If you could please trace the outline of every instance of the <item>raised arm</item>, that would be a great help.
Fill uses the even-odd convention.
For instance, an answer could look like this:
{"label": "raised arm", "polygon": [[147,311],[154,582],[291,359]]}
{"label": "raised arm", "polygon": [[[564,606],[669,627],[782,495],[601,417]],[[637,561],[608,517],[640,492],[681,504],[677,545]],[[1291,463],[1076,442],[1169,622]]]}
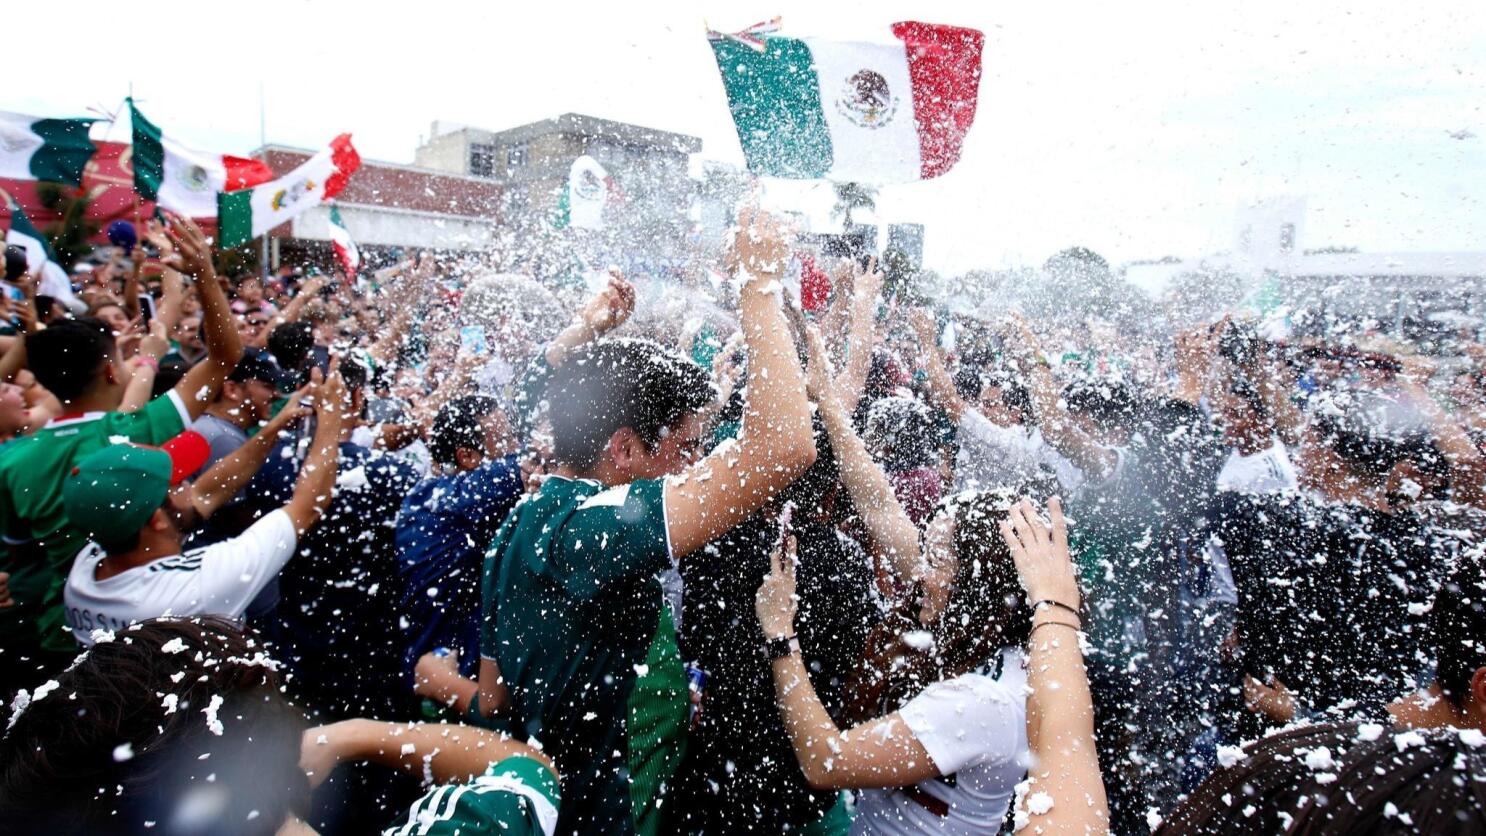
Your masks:
{"label": "raised arm", "polygon": [[307,386],[290,396],[288,404],[256,433],[237,449],[217,462],[194,481],[191,487],[191,500],[196,511],[203,519],[208,518],[225,505],[254,477],[279,439],[280,434],[310,412],[299,404],[304,396],[315,394],[313,386]]}
{"label": "raised arm", "polygon": [[604,335],[623,324],[633,312],[636,300],[635,288],[616,270],[611,270],[609,281],[605,288],[589,300],[579,312],[574,321],[549,343],[545,350],[544,357],[550,370],[558,368],[573,350]]}
{"label": "raised arm", "polygon": [[18,285],[22,290],[25,297],[21,302],[12,305],[12,311],[20,320],[20,332],[13,339],[0,360],[0,381],[11,382],[21,370],[26,369],[27,359],[24,337],[41,329],[38,319],[35,303],[35,293],[36,283],[34,275],[19,279]]}
{"label": "raised arm", "polygon": [[419,307],[418,302],[425,297],[425,290],[433,273],[434,267],[433,257],[423,254],[413,275],[399,284],[398,293],[406,302],[396,305],[391,321],[368,351],[378,364],[387,365],[393,360],[404,343],[407,332]]}
{"label": "raised arm", "polygon": [[208,356],[188,371],[174,390],[192,419],[199,417],[243,355],[243,347],[228,302],[212,265],[211,248],[201,230],[188,218],[171,215],[172,225],[170,231],[177,249],[171,258],[182,272],[194,279],[202,310],[202,320]]}
{"label": "raised arm", "polygon": [[810,365],[807,384],[811,395],[817,399],[818,413],[825,426],[835,453],[843,482],[868,532],[882,552],[888,556],[896,578],[910,582],[922,576],[923,564],[918,532],[899,502],[884,472],[873,459],[835,395],[831,382],[829,359],[821,334],[813,325],[806,329]]}
{"label": "raised arm", "polygon": [[283,507],[293,521],[296,529],[301,534],[316,523],[331,501],[339,454],[339,443],[343,427],[344,416],[349,407],[345,385],[339,373],[334,371],[319,389],[315,404],[316,430],[310,445],[310,451],[303,462],[291,500]]}
{"label": "raised arm", "polygon": [[326,279],[322,276],[313,276],[306,279],[300,286],[299,290],[296,294],[272,320],[270,328],[275,327],[281,324],[298,321],[304,309],[326,285]]}
{"label": "raised arm", "polygon": [[784,289],[779,281],[790,251],[778,222],[761,212],[745,209],[735,244],[741,267],[747,274],[739,296],[740,319],[748,354],[747,387],[741,432],[735,443],[725,443],[665,487],[665,514],[673,556],[681,559],[750,516],[814,463],[816,452],[802,371],[780,307]]}
{"label": "raised arm", "polygon": [[[157,305],[156,316],[166,327],[168,333],[173,333],[182,316],[185,293],[185,282],[180,272],[165,264],[161,274],[161,297]],[[145,238],[157,247],[160,259],[165,260],[174,252],[174,246],[157,221],[151,219],[146,222]],[[144,259],[141,255],[141,265]]]}
{"label": "raised arm", "polygon": [[929,384],[930,394],[938,406],[946,412],[952,420],[958,422],[968,405],[960,395],[944,365],[938,346],[938,342],[933,319],[926,310],[917,307],[909,314],[910,322],[919,341],[918,349]]}
{"label": "raised arm", "polygon": [[370,762],[420,777],[427,775],[437,784],[466,783],[484,774],[491,765],[512,756],[525,756],[538,761],[556,777],[557,773],[548,757],[533,748],[504,735],[474,727],[454,724],[386,723],[363,719],[354,719],[308,729],[303,733],[300,764],[313,786],[318,786],[340,764],[346,762]]}
{"label": "raised arm", "polygon": [[129,362],[133,369],[118,411],[126,413],[132,413],[144,407],[151,398],[160,360],[170,348],[163,323],[153,320],[149,323],[149,333],[140,340],[137,353]]}
{"label": "raised arm", "polygon": [[874,257],[865,268],[854,268],[854,295],[851,301],[849,334],[847,340],[847,353],[844,370],[836,382],[837,393],[843,408],[849,413],[854,412],[863,394],[870,369],[875,337],[875,322],[879,295],[884,282],[884,276],[877,268],[877,263]]}
{"label": "raised arm", "polygon": [[1027,324],[1018,317],[1012,320],[1013,338],[1006,341],[1006,348],[1014,356],[1029,382],[1029,390],[1044,439],[1083,472],[1093,478],[1101,478],[1113,470],[1118,460],[1114,451],[1099,444],[1074,423],[1061,402],[1061,394],[1035,338]]}
{"label": "raised arm", "polygon": [[1439,406],[1428,391],[1427,384],[1434,372],[1432,361],[1422,356],[1401,357],[1402,371],[1397,378],[1402,390],[1407,393],[1428,424],[1439,448],[1451,468],[1450,484],[1458,502],[1486,508],[1486,460],[1460,425]]}
{"label": "raised arm", "polygon": [[1000,526],[1029,599],[1037,606],[1028,650],[1027,673],[1030,694],[1027,700],[1027,732],[1032,765],[1028,772],[1029,789],[1018,797],[1016,815],[1019,829],[1025,819],[1036,834],[1074,834],[1105,833],[1108,829],[1108,807],[1095,745],[1093,707],[1080,644],[1080,619],[1072,614],[1080,606],[1080,594],[1067,544],[1066,526],[1059,500],[1054,497],[1047,506],[1052,528],[1042,523],[1035,508],[1024,499]]}
{"label": "raised arm", "polygon": [[790,653],[771,662],[776,697],[784,724],[807,782],[815,789],[901,787],[939,776],[941,772],[925,749],[896,712],[841,732],[818,699],[794,639],[795,595],[795,539],[789,537],[786,554],[777,549],[771,557],[771,570],[756,595],[756,612],[766,639],[793,641]]}

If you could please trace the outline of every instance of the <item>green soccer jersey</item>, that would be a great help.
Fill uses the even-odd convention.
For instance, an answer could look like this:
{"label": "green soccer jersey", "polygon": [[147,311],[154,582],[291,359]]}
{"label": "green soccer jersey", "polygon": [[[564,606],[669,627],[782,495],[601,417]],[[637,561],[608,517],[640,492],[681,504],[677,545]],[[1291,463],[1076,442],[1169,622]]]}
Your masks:
{"label": "green soccer jersey", "polygon": [[63,624],[62,589],[72,561],[88,540],[69,523],[63,506],[62,487],[66,476],[83,457],[118,440],[158,446],[183,431],[191,420],[179,396],[172,390],[135,413],[99,412],[59,417],[38,431],[0,446],[0,532],[6,543],[0,569],[11,573],[10,586],[15,605],[0,611],[0,645],[13,650],[38,647],[54,651],[76,651],[77,645]]}
{"label": "green soccer jersey", "polygon": [[510,693],[514,729],[544,746],[564,776],[565,797],[560,824],[562,833],[663,833],[662,814],[667,786],[683,757],[689,704],[688,682],[677,648],[673,618],[655,574],[671,566],[660,480],[646,480],[608,489],[594,481],[548,478],[539,492],[516,506],[497,535],[485,562],[481,654],[497,663]]}
{"label": "green soccer jersey", "polygon": [[491,765],[483,775],[464,785],[442,785],[435,787],[413,804],[409,811],[383,832],[383,836],[475,836],[479,834],[500,834],[504,836],[554,836],[558,817],[559,791],[556,779],[546,767],[530,757],[516,755]]}

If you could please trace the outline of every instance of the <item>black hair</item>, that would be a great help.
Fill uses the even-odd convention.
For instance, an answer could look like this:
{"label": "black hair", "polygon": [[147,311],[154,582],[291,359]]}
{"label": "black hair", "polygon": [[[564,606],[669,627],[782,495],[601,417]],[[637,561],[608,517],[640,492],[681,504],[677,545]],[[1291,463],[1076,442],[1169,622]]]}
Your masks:
{"label": "black hair", "polygon": [[922,403],[914,399],[900,396],[891,396],[877,400],[871,404],[867,412],[863,437],[880,448],[883,469],[892,473],[934,466],[938,463],[940,434],[932,412]]}
{"label": "black hair", "polygon": [[1459,707],[1470,693],[1471,681],[1476,670],[1486,666],[1486,555],[1478,551],[1463,555],[1436,594],[1430,614],[1430,641],[1434,650],[1436,665],[1436,682],[1447,697]]}
{"label": "black hair", "polygon": [[870,632],[862,662],[848,687],[848,715],[859,724],[896,710],[934,682],[954,678],[982,666],[1003,648],[1025,645],[1034,615],[1025,595],[1014,562],[999,529],[1014,501],[1039,492],[1020,486],[991,491],[969,491],[941,500],[931,519],[948,513],[954,521],[955,574],[948,602],[928,632],[932,640],[927,647],[907,643],[905,636],[925,630],[918,618],[922,594],[909,595]]}
{"label": "black hair", "polygon": [[457,463],[457,450],[466,449],[484,453],[484,431],[482,420],[497,410],[500,405],[496,398],[484,395],[470,395],[457,398],[445,404],[437,413],[430,428],[428,443],[429,451],[436,463],[450,465]]}
{"label": "black hair", "polygon": [[1138,419],[1139,403],[1134,391],[1122,381],[1094,379],[1079,379],[1066,386],[1063,392],[1063,398],[1071,412],[1085,415],[1103,427],[1133,428]]}
{"label": "black hair", "polygon": [[313,327],[305,320],[280,324],[272,330],[265,344],[282,368],[293,371],[301,371],[314,346]]}
{"label": "black hair", "polygon": [[57,301],[54,297],[43,294],[38,294],[35,298],[35,302],[38,321],[44,323],[48,321],[52,313],[53,307],[57,305]]}
{"label": "black hair", "polygon": [[708,405],[716,396],[705,371],[698,364],[645,339],[604,339],[579,348],[551,375],[546,392],[555,460],[584,470],[595,465],[613,434],[621,428],[630,427],[651,451],[665,432]]}
{"label": "black hair", "polygon": [[145,822],[170,822],[169,833],[273,834],[291,810],[302,809],[309,788],[297,762],[304,719],[281,698],[276,668],[259,643],[224,618],[153,619],[127,628],[97,643],[44,692],[44,685],[16,715],[0,747],[0,819],[15,832],[119,834],[147,832]]}
{"label": "black hair", "polygon": [[1397,405],[1383,396],[1370,393],[1338,393],[1312,413],[1312,425],[1323,441],[1352,472],[1376,480],[1386,478],[1396,465],[1407,458],[1418,442],[1418,433],[1399,426]]}
{"label": "black hair", "polygon": [[1007,368],[996,366],[993,355],[964,358],[955,373],[954,384],[959,395],[973,404],[979,404],[987,387],[998,388],[1001,404],[1008,410],[1018,415],[1023,424],[1034,423],[1034,409],[1029,391],[1018,375]]}
{"label": "black hair", "polygon": [[117,351],[115,341],[107,326],[99,320],[87,317],[74,320],[65,320],[25,336],[28,366],[39,384],[65,404],[81,397],[94,385],[104,367],[115,358]]}
{"label": "black hair", "polygon": [[1210,775],[1163,823],[1157,835],[1282,833],[1298,836],[1339,833],[1480,833],[1486,830],[1486,748],[1471,744],[1458,729],[1407,731],[1372,723],[1347,722],[1291,728],[1244,747],[1241,760]]}
{"label": "black hair", "polygon": [[171,359],[160,362],[160,367],[154,379],[151,395],[152,399],[163,395],[178,384],[191,367],[191,364],[181,359]]}

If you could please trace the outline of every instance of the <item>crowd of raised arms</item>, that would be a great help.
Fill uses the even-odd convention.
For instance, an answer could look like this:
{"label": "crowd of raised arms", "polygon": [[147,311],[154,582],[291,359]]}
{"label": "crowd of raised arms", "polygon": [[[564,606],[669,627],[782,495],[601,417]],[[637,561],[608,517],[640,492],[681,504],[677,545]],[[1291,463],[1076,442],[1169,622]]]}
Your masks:
{"label": "crowd of raised arms", "polygon": [[831,293],[803,311],[789,275],[795,240],[775,216],[745,208],[709,291],[705,317],[647,316],[641,292],[616,269],[594,288],[547,288],[519,276],[473,282],[470,264],[421,254],[360,284],[292,269],[228,280],[217,273],[211,241],[188,219],[170,216],[140,231],[153,248],[79,274],[70,306],[37,294],[30,278],[6,305],[0,357],[0,683],[11,712],[0,748],[0,831],[23,833],[837,834],[1486,832],[1486,349],[1477,333],[1456,333],[1449,356],[1360,331],[1269,334],[1240,312],[1175,334],[965,315],[888,291],[873,260],[825,262]]}

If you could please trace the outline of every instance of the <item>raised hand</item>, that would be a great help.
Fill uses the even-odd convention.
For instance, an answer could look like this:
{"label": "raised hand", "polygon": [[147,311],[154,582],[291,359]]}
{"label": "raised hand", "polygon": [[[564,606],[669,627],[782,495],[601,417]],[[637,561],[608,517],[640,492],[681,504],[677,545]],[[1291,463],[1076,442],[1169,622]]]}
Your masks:
{"label": "raised hand", "polygon": [[166,264],[199,281],[206,281],[216,278],[212,261],[211,245],[202,231],[190,218],[172,213],[167,213],[170,223],[168,234],[176,246],[176,251],[167,255],[162,252],[162,259]]}
{"label": "raised hand", "polygon": [[807,348],[808,364],[806,371],[806,380],[807,394],[818,403],[825,398],[834,396],[834,374],[828,352],[825,347],[823,338],[817,326],[809,323],[805,330]]}
{"label": "raised hand", "polygon": [[869,258],[866,264],[862,265],[854,262],[852,272],[854,289],[858,299],[875,301],[881,292],[885,281],[885,274],[880,271],[877,257],[873,256]]}
{"label": "raised hand", "polygon": [[1073,610],[1078,610],[1081,598],[1068,547],[1066,525],[1059,499],[1055,497],[1048,501],[1047,509],[1051,527],[1043,523],[1032,503],[1025,499],[1012,508],[1000,526],[1002,536],[1012,556],[1023,587],[1032,602],[1055,601]]}
{"label": "raised hand", "polygon": [[778,219],[755,207],[746,207],[739,212],[739,226],[734,241],[734,248],[740,268],[755,277],[776,277],[783,273],[790,254],[790,248],[785,236],[784,230]]}
{"label": "raised hand", "polygon": [[636,291],[632,284],[628,282],[618,270],[611,268],[609,281],[605,288],[588,301],[580,312],[580,317],[584,324],[592,331],[595,338],[600,337],[617,328],[627,321],[634,311],[636,303]]}
{"label": "raised hand", "polygon": [[775,549],[771,557],[771,570],[764,579],[756,595],[756,614],[765,636],[770,639],[786,637],[794,633],[794,621],[797,605],[795,570],[797,539],[791,534],[783,546]]}
{"label": "raised hand", "polygon": [[170,344],[164,323],[157,319],[152,319],[148,324],[148,333],[140,340],[138,351],[139,355],[148,355],[158,361],[169,351]]}

